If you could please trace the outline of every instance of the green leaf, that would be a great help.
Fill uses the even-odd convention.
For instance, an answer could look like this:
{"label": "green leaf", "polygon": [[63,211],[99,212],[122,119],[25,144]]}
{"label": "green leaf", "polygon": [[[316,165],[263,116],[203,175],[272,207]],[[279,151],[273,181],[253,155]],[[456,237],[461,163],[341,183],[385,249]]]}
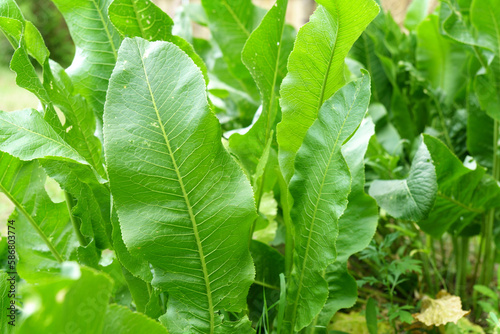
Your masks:
{"label": "green leaf", "polygon": [[390,103],[390,111],[392,115],[392,121],[400,136],[411,141],[419,134],[412,116],[409,104],[407,97],[403,94],[402,87],[400,87],[397,80],[398,64],[394,63],[391,57],[383,55],[379,55],[379,58],[392,85],[392,95]]}
{"label": "green leaf", "polygon": [[46,176],[36,161],[30,162],[24,162],[6,153],[0,152],[0,189],[16,207],[16,211],[11,218],[16,220],[17,250],[19,258],[17,269],[21,277],[29,282],[38,281],[56,274],[59,263],[65,259],[69,259],[75,249],[77,242],[69,218],[65,203],[53,203],[46,193],[44,188]]}
{"label": "green leaf", "polygon": [[[11,44],[16,50],[22,37],[23,24],[22,23],[23,18],[16,19],[8,17],[2,16],[8,14],[8,12],[6,13],[5,7],[0,7],[0,26],[2,31]],[[8,4],[12,2],[7,2]]]}
{"label": "green leaf", "polygon": [[153,2],[146,0],[114,0],[109,7],[108,10],[110,20],[123,37],[141,37],[150,41],[165,40],[172,35],[172,28],[174,24],[173,20],[157,6]]}
{"label": "green leaf", "polygon": [[63,333],[69,330],[82,333],[101,333],[113,283],[107,275],[89,268],[81,267],[72,262],[64,262],[62,266],[60,275],[54,276],[52,280],[40,284],[27,286],[23,292],[24,309],[29,309],[31,313],[26,313],[25,318],[18,331],[19,334],[30,333]]}
{"label": "green leaf", "polygon": [[0,16],[5,17],[13,17],[11,18],[21,21],[25,20],[18,6],[15,1],[9,0],[2,0],[0,3]]}
{"label": "green leaf", "polygon": [[292,34],[284,30],[294,30],[290,27],[285,25],[285,17],[288,0],[278,0],[265,16],[261,23],[252,33],[246,43],[242,53],[242,60],[250,72],[260,91],[262,102],[262,110],[258,119],[245,134],[236,133],[231,136],[229,142],[231,150],[238,156],[244,166],[251,174],[255,173],[257,165],[261,159],[264,149],[272,136],[272,131],[274,130],[279,109],[279,88],[286,71],[286,62],[293,45],[293,39],[286,38]]}
{"label": "green leaf", "polygon": [[128,271],[126,268],[122,267],[123,275],[125,279],[128,289],[133,299],[134,304],[135,308],[138,312],[145,313],[146,307],[150,300],[150,296],[147,284],[142,279],[138,278]]}
{"label": "green leaf", "polygon": [[410,4],[407,10],[404,22],[404,26],[409,30],[415,30],[420,23],[425,19],[428,13],[429,4],[429,0],[413,0]]}
{"label": "green leaf", "polygon": [[[16,74],[16,83],[21,87],[26,89],[36,95],[41,102],[44,110],[51,108],[48,94],[42,84],[28,55],[33,56],[43,66],[48,58],[48,51],[43,43],[40,34],[32,24],[25,20],[16,3],[12,0],[3,0],[0,4],[0,29],[5,35],[12,45],[15,51],[11,59],[10,67]],[[50,110],[55,113],[54,109]]]}
{"label": "green leaf", "polygon": [[113,247],[115,251],[117,257],[122,264],[133,276],[137,277],[146,282],[151,282],[153,278],[149,264],[139,258],[133,256],[128,250],[123,240],[122,234],[119,221],[116,212],[115,208],[113,207],[112,217],[111,217],[113,229],[112,233]]}
{"label": "green leaf", "polygon": [[149,263],[138,257],[133,256],[128,250],[122,238],[121,230],[116,211],[113,206],[112,217],[113,232],[112,232],[113,248],[117,257],[122,265],[123,274],[124,276],[135,304],[138,311],[146,314],[152,317],[157,318],[164,312],[160,312],[154,303],[153,299],[157,297],[156,294],[150,292],[151,287],[147,285],[152,281],[153,277]]}
{"label": "green leaf", "polygon": [[39,112],[33,109],[27,109],[13,112],[4,112],[0,111],[0,150],[6,152],[23,160],[31,160],[45,157],[58,160],[73,161],[83,164],[88,164],[78,153],[75,149],[65,142],[43,118]]}
{"label": "green leaf", "polygon": [[327,282],[322,275],[327,266],[335,261],[337,254],[335,244],[338,234],[338,220],[346,208],[348,195],[351,189],[351,176],[346,162],[341,152],[342,143],[356,130],[368,108],[370,93],[370,78],[366,71],[361,78],[346,85],[324,103],[319,112],[318,119],[309,129],[299,150],[295,162],[295,173],[289,185],[290,192],[294,200],[291,216],[295,226],[294,267],[288,285],[286,320],[287,331],[299,330],[308,325],[321,310],[328,296]]}
{"label": "green leaf", "polygon": [[488,66],[485,71],[481,71],[474,79],[476,95],[483,110],[485,110],[488,115],[498,121],[500,121],[500,56],[496,56]]}
{"label": "green leaf", "polygon": [[202,71],[208,83],[207,69],[203,61],[194,50],[193,46],[180,37],[172,35],[173,22],[171,18],[151,1],[147,0],[114,0],[108,8],[109,16],[112,23],[123,37],[140,37],[152,41],[168,41],[174,43],[191,57],[195,63]]}
{"label": "green leaf", "polygon": [[390,106],[390,101],[392,93],[392,87],[380,59],[377,54],[377,50],[385,37],[385,31],[382,30],[385,26],[385,14],[382,10],[373,21],[361,35],[359,39],[354,44],[348,56],[363,64],[365,69],[368,70],[372,79],[372,102],[379,102],[384,104],[388,109]]}
{"label": "green leaf", "polygon": [[357,299],[357,287],[356,280],[348,273],[347,263],[350,256],[364,249],[369,243],[375,233],[378,221],[378,208],[374,199],[367,195],[364,191],[365,176],[364,169],[364,158],[370,139],[374,133],[374,123],[366,118],[356,132],[342,148],[342,153],[346,161],[352,176],[351,191],[349,195],[347,208],[339,221],[339,234],[336,241],[337,255],[336,261],[326,269],[324,277],[328,283],[329,295],[326,303],[321,312],[310,327],[309,333],[324,333],[321,328],[326,327],[336,312],[341,309],[352,307]]}
{"label": "green leaf", "polygon": [[465,46],[447,38],[441,35],[439,28],[439,18],[435,15],[429,15],[419,26],[417,32],[416,67],[431,84],[432,88],[445,95],[446,103],[450,104],[455,100],[455,96],[460,89],[466,84],[467,80],[466,66],[469,55],[468,50]]}
{"label": "green leaf", "polygon": [[477,28],[478,34],[479,44],[493,51],[497,57],[500,56],[500,30],[498,29],[500,26],[500,9],[495,0],[473,0],[471,6],[470,11],[471,23]]}
{"label": "green leaf", "polygon": [[252,99],[257,101],[259,97],[257,89],[249,71],[242,62],[242,53],[245,43],[259,23],[263,15],[261,9],[253,5],[251,0],[201,0],[202,4],[208,18],[209,23],[210,33],[222,52],[225,61],[231,74],[241,83],[243,89]]}
{"label": "green leaf", "polygon": [[366,27],[375,17],[380,9],[373,0],[337,0],[329,2],[321,0],[318,7],[308,23],[299,30],[295,44],[288,61],[288,73],[284,79],[280,91],[281,97],[282,119],[277,128],[277,139],[280,146],[280,164],[285,180],[289,181],[293,173],[293,164],[295,155],[302,143],[308,129],[314,122],[323,103],[331,97],[345,83],[344,70],[344,60],[350,48]]}
{"label": "green leaf", "polygon": [[377,313],[378,313],[376,301],[372,298],[370,297],[368,300],[366,307],[366,320],[368,331],[371,334],[377,334],[378,332],[377,322],[378,323],[377,317]]}
{"label": "green leaf", "polygon": [[[209,110],[202,74],[189,57],[176,46],[168,42],[148,42],[139,38],[125,40],[120,49],[118,62],[112,77],[105,109],[104,125],[105,153],[111,188],[124,242],[131,254],[151,263],[155,270],[154,285],[168,292],[168,312],[162,318],[171,333],[220,333],[232,325],[217,312],[223,310],[237,313],[246,307],[245,296],[253,279],[254,271],[248,247],[250,225],[256,216],[250,185],[242,171],[222,146],[220,126],[214,114]],[[248,322],[243,319],[238,328],[249,328]]]}
{"label": "green leaf", "polygon": [[468,117],[467,122],[467,148],[469,152],[480,165],[490,169],[493,167],[493,134],[494,126],[492,121],[485,111],[481,109],[475,94],[471,93],[468,98],[467,113]]}
{"label": "green leaf", "polygon": [[377,103],[371,103],[368,112],[373,120],[375,124],[375,131],[377,140],[384,149],[391,155],[402,155],[402,151],[401,138],[398,133],[396,129],[393,125],[389,120],[388,114],[386,109],[383,104]]}
{"label": "green leaf", "polygon": [[494,0],[487,0],[481,1],[473,0],[470,10],[471,22],[477,29],[479,34],[478,37],[479,44],[490,50],[494,53],[495,57],[487,66],[483,57],[479,54],[479,58],[482,59],[482,66],[485,67],[486,73],[482,73],[475,78],[476,82],[476,91],[480,103],[483,109],[487,112],[489,116],[494,118],[500,122],[500,28],[500,9]]}
{"label": "green leaf", "polygon": [[500,206],[500,188],[498,184],[480,165],[473,170],[468,168],[439,140],[429,135],[424,135],[424,141],[430,153],[436,169],[438,191],[435,204],[428,218],[418,223],[422,230],[437,239],[446,231],[458,233],[478,216],[484,213],[488,209]]}
{"label": "green leaf", "polygon": [[[250,251],[255,265],[256,275],[254,282],[251,287],[247,298],[250,320],[257,322],[263,315],[264,305],[269,307],[279,301],[280,297],[280,274],[285,272],[284,257],[279,252],[268,245],[259,241],[252,240],[250,247]],[[277,308],[265,312],[266,321],[273,322],[277,312]],[[266,298],[266,304],[263,303]]]}
{"label": "green leaf", "polygon": [[51,108],[49,96],[38,76],[33,65],[30,60],[27,52],[25,42],[21,39],[20,47],[15,50],[9,67],[16,73],[16,83],[19,87],[24,88],[33,93],[41,102],[44,110]]}
{"label": "green leaf", "polygon": [[[436,170],[434,166],[428,149],[424,143],[421,143],[413,159],[408,178],[400,180],[376,180],[372,182],[368,193],[377,201],[378,205],[395,218],[409,220],[417,222],[428,217],[435,201],[438,187],[436,180]],[[436,157],[432,157],[439,160],[442,158]]]}
{"label": "green leaf", "polygon": [[117,54],[121,39],[108,17],[108,10],[111,0],[52,0],[64,17],[76,47],[75,57],[72,64],[67,71],[73,81],[76,91],[86,98],[98,117],[102,118],[103,109],[109,78],[115,65]]}
{"label": "green leaf", "polygon": [[104,170],[103,163],[102,146],[100,140],[95,136],[96,126],[95,114],[85,99],[80,94],[75,94],[73,85],[70,78],[62,67],[57,63],[50,61],[50,67],[44,71],[44,85],[49,95],[51,101],[64,115],[65,121],[63,125],[58,120],[51,124],[61,137],[66,142],[76,150],[90,165],[94,167],[101,177],[105,177],[106,174]]}
{"label": "green leaf", "polygon": [[[25,21],[16,3],[12,0],[3,0],[0,4],[0,28],[11,43],[15,51],[11,60],[10,67],[16,74],[16,82],[18,86],[27,90],[34,94],[39,99],[46,118],[52,126],[61,125],[45,85],[45,78],[46,72],[50,70],[48,62],[48,58],[49,52],[44,43],[41,35],[33,24],[29,21]],[[29,56],[35,58],[42,68],[44,82],[41,81]]]}
{"label": "green leaf", "polygon": [[144,333],[153,334],[168,334],[167,330],[161,324],[146,316],[140,313],[132,312],[129,308],[114,304],[109,306],[108,307],[104,319],[104,326],[101,334],[115,334],[113,333],[128,334]]}
{"label": "green leaf", "polygon": [[[43,159],[41,164],[49,176],[58,182],[63,190],[71,194],[78,201],[72,210],[72,214],[80,220],[80,230],[85,237],[87,237],[87,241],[95,240],[95,246],[99,249],[105,249],[110,247],[111,231],[112,230],[110,218],[110,194],[108,188],[97,180],[95,174],[89,166],[72,162]],[[86,247],[87,244],[81,245]]]}
{"label": "green leaf", "polygon": [[470,7],[472,0],[465,0],[460,1],[456,0],[443,0],[441,3],[439,15],[440,25],[444,33],[455,40],[465,44],[473,45],[477,45],[479,41],[477,39],[476,34],[470,22]]}
{"label": "green leaf", "polygon": [[11,0],[2,0],[0,3],[0,30],[2,30],[14,48],[17,49],[21,47],[21,42],[27,43],[22,47],[26,47],[26,51],[40,64],[45,63],[49,56],[49,52],[44,43],[42,36],[35,26],[30,22],[25,20],[20,10],[15,1]]}
{"label": "green leaf", "polygon": [[[98,172],[101,176],[105,176],[101,154],[101,144],[94,134],[96,127],[94,112],[82,97],[74,94],[74,90],[71,81],[63,69],[58,64],[48,60],[49,53],[40,34],[31,22],[25,21],[16,5],[8,6],[13,2],[9,0],[0,4],[1,15],[10,15],[13,19],[5,17],[7,24],[6,26],[0,18],[0,28],[14,40],[13,44],[15,51],[10,67],[16,72],[18,85],[32,92],[39,98],[45,112],[45,119],[63,139],[77,150]],[[35,58],[42,68],[43,81],[40,80],[34,66],[29,59],[28,54]],[[53,106],[58,107],[64,115],[65,120],[62,125]],[[13,7],[9,11],[4,7]],[[12,32],[14,26],[18,31]]]}
{"label": "green leaf", "polygon": [[[42,103],[46,105],[45,120],[38,111],[28,110],[0,114],[0,126],[5,137],[0,137],[0,149],[24,160],[47,158],[52,161],[46,162],[59,165],[55,168],[59,183],[66,189],[70,188],[72,193],[79,201],[77,209],[73,214],[82,218],[82,233],[92,239],[95,235],[98,247],[106,248],[109,244],[105,231],[106,227],[110,229],[109,218],[103,222],[102,215],[109,215],[109,196],[103,196],[104,200],[94,201],[86,199],[90,192],[81,190],[89,188],[86,182],[92,182],[102,188],[98,181],[101,177],[95,174],[90,167],[68,162],[68,159],[85,164],[91,164],[100,175],[105,175],[101,154],[101,143],[94,134],[96,126],[94,113],[81,96],[74,94],[71,81],[59,64],[48,62],[48,53],[39,33],[30,22],[26,21],[21,45],[15,52],[11,65],[18,72],[17,81],[29,79],[29,83],[23,83],[22,86],[28,88],[37,87],[37,95]],[[87,256],[94,254],[93,264],[97,265],[98,257],[94,246],[80,240],[82,246],[87,248],[79,248],[79,254]],[[27,55],[27,49],[38,60],[43,69],[43,84],[39,79]],[[65,116],[64,126],[55,114],[53,105],[57,105]],[[81,178],[76,175],[83,170],[87,175]],[[101,194],[106,192],[105,188],[100,190]],[[23,47],[26,40],[27,47]],[[90,261],[85,263],[91,265]]]}
{"label": "green leaf", "polygon": [[474,290],[489,298],[493,301],[499,302],[498,301],[500,298],[497,293],[496,293],[492,290],[486,286],[482,285],[474,285]]}

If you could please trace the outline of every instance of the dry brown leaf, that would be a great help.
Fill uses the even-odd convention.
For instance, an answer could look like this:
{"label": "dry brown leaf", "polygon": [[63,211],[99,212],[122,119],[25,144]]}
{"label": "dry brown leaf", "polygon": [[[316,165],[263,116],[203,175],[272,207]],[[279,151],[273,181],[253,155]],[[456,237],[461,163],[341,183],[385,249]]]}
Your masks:
{"label": "dry brown leaf", "polygon": [[459,319],[470,313],[470,311],[463,311],[460,297],[451,295],[443,290],[438,293],[436,300],[426,296],[422,300],[422,308],[421,312],[413,315],[415,319],[423,323],[427,326],[440,326],[452,322],[456,324]]}

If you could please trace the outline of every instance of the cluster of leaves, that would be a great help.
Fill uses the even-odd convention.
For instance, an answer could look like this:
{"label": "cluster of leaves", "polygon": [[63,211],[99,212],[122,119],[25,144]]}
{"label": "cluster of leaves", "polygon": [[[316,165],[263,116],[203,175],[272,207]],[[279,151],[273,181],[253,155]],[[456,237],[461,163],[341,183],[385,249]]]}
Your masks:
{"label": "cluster of leaves", "polygon": [[[443,3],[440,14],[425,18],[425,6],[414,5],[407,19],[408,35],[372,0],[320,0],[311,20],[297,31],[284,21],[288,0],[278,0],[267,13],[249,0],[203,0],[201,5],[186,5],[174,20],[148,0],[52,0],[64,17],[76,47],[75,59],[66,70],[52,59],[37,28],[23,16],[14,0],[0,0],[0,28],[15,49],[10,66],[17,75],[17,84],[38,96],[40,108],[0,114],[0,189],[15,205],[18,265],[22,294],[19,333],[80,331],[86,333],[211,333],[292,332],[326,333],[331,318],[338,310],[353,306],[357,298],[357,285],[347,266],[349,257],[367,247],[376,231],[380,208],[395,219],[416,222],[428,235],[475,233],[472,227],[488,212],[484,225],[484,267],[492,266],[494,209],[500,205],[499,171],[497,94],[490,88],[499,80],[494,67],[500,56],[490,24],[473,19],[486,10],[496,14],[492,1],[473,1],[470,23],[457,13],[457,2]],[[391,296],[409,271],[419,272],[419,262],[409,258],[389,264],[382,261],[387,253],[372,258],[389,276],[371,279],[386,286]],[[66,201],[56,204],[43,189],[48,177],[56,181],[64,192]],[[212,40],[192,37],[191,21],[209,27]],[[468,152],[475,158],[475,169],[461,162]],[[386,253],[393,238],[389,236],[380,249]],[[398,316],[408,320],[405,308],[398,308]],[[43,69],[40,77],[30,59]],[[365,193],[365,179],[369,181],[369,195]],[[457,69],[457,60],[469,65]],[[369,168],[365,178],[365,154]],[[3,294],[2,306],[10,300]]]}
{"label": "cluster of leaves", "polygon": [[[367,152],[367,181],[369,192],[381,208],[381,226],[378,230],[379,237],[389,241],[393,231],[403,231],[412,241],[413,255],[420,254],[423,278],[417,291],[433,295],[441,286],[460,295],[465,304],[474,309],[472,316],[479,320],[480,310],[491,311],[477,297],[474,286],[491,286],[493,281],[494,265],[500,258],[500,236],[499,223],[500,191],[499,187],[500,167],[498,83],[498,50],[500,13],[494,1],[442,0],[433,13],[427,16],[429,1],[416,1],[410,6],[404,24],[405,32],[396,24],[389,13],[380,13],[356,42],[349,56],[355,60],[347,64],[352,69],[363,67],[370,71],[372,80],[372,102],[368,111],[375,124],[375,136],[370,142]],[[368,248],[363,258],[377,256],[376,248]],[[361,281],[388,285],[380,280],[363,277]],[[440,263],[436,260],[435,243],[441,246]],[[476,246],[476,253],[469,253],[471,243]],[[393,256],[402,252],[393,248]],[[396,255],[396,262],[406,259]]]}

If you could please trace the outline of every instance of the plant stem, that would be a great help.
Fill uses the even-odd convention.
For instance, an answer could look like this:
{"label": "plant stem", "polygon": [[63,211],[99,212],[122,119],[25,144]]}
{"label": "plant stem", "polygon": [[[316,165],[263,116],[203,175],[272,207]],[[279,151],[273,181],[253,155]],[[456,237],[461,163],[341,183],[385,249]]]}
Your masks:
{"label": "plant stem", "polygon": [[479,278],[479,283],[483,285],[489,286],[491,282],[493,274],[493,259],[494,255],[493,238],[493,228],[494,224],[495,210],[491,209],[487,214],[484,229],[484,233],[481,238],[484,238],[484,246],[480,277]]}
{"label": "plant stem", "polygon": [[[257,212],[259,215],[260,211],[260,206],[263,194],[263,191],[265,179],[265,171],[261,178],[260,187],[259,185],[256,201],[256,206]],[[258,219],[258,216],[254,221],[252,225],[250,236],[250,242],[252,239],[253,235],[256,225],[256,223]]]}
{"label": "plant stem", "polygon": [[455,269],[455,284],[454,288],[455,290],[454,292],[457,296],[459,293],[459,284],[461,272],[460,273],[461,261],[461,251],[458,244],[458,237],[453,235],[452,236],[452,240],[454,257]]}
{"label": "plant stem", "polygon": [[446,253],[443,237],[442,236],[439,240],[440,244],[441,259],[441,263],[443,268],[447,268]]}
{"label": "plant stem", "polygon": [[481,236],[478,249],[477,250],[477,254],[476,261],[474,269],[472,285],[473,287],[476,283],[478,278],[479,267],[480,265],[483,252],[484,243],[484,239],[483,235],[484,231],[484,225],[481,232]]}
{"label": "plant stem", "polygon": [[[391,296],[387,293],[385,293],[381,291],[365,287],[361,287],[360,289],[359,287],[359,291],[363,292],[370,296],[374,296],[375,295],[386,299],[387,300],[391,300]],[[392,296],[392,299],[397,302],[404,304],[408,303],[407,302],[407,300],[401,298],[396,296]]]}
{"label": "plant stem", "polygon": [[430,276],[430,271],[431,271],[429,266],[430,258],[429,256],[425,255],[421,252],[419,252],[419,256],[421,263],[422,261],[424,278],[428,287],[429,291],[430,291],[434,294],[438,291],[435,291],[436,286],[433,282]]}
{"label": "plant stem", "polygon": [[432,94],[432,97],[434,101],[436,108],[438,112],[440,123],[442,128],[446,143],[449,148],[454,153],[454,149],[450,138],[448,129],[446,125],[445,118],[440,104],[436,97]]}
{"label": "plant stem", "polygon": [[[486,218],[483,237],[484,237],[484,250],[480,278],[479,282],[483,285],[489,286],[493,276],[494,264],[493,230],[495,219],[495,209],[490,209]],[[500,156],[498,155],[499,125],[498,121],[494,119],[493,148],[493,163],[492,176],[498,181],[500,178]]]}
{"label": "plant stem", "polygon": [[466,282],[468,262],[469,248],[469,237],[460,237],[459,253],[459,257],[457,259],[459,265],[457,269],[456,285],[456,289],[463,303],[467,305],[469,303],[466,299]]}
{"label": "plant stem", "polygon": [[293,226],[290,214],[289,195],[288,187],[284,178],[281,172],[278,172],[278,180],[280,188],[280,200],[282,208],[283,218],[284,223],[286,231],[285,240],[285,277],[288,278],[291,272],[293,264],[294,238],[293,240]]}
{"label": "plant stem", "polygon": [[63,259],[54,246],[47,237],[33,218],[19,202],[4,188],[2,184],[0,184],[0,189],[9,199],[25,217],[39,235],[48,247],[51,252],[59,263],[63,263]]}
{"label": "plant stem", "polygon": [[446,291],[447,289],[448,291],[446,283],[442,276],[437,267],[437,261],[435,251],[433,244],[433,238],[429,236],[427,236],[427,243],[431,250],[432,258],[430,255],[429,257],[429,261],[432,267],[435,274],[438,278]]}
{"label": "plant stem", "polygon": [[80,227],[81,225],[77,217],[76,217],[72,214],[72,210],[74,206],[74,200],[72,196],[67,192],[65,190],[64,194],[65,194],[66,203],[68,210],[70,218],[72,224],[78,239],[81,246],[86,246],[87,242],[85,238],[81,232]]}

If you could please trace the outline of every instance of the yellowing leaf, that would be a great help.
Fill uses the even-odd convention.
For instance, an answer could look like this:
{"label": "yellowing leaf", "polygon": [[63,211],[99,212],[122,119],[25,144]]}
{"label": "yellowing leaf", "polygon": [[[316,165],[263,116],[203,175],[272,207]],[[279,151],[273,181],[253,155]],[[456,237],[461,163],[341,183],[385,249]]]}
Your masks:
{"label": "yellowing leaf", "polygon": [[414,314],[414,318],[428,326],[436,325],[437,326],[444,325],[451,322],[456,324],[461,318],[470,313],[470,311],[463,311],[460,297],[451,295],[443,290],[438,293],[436,300],[425,296],[422,301],[422,313]]}

